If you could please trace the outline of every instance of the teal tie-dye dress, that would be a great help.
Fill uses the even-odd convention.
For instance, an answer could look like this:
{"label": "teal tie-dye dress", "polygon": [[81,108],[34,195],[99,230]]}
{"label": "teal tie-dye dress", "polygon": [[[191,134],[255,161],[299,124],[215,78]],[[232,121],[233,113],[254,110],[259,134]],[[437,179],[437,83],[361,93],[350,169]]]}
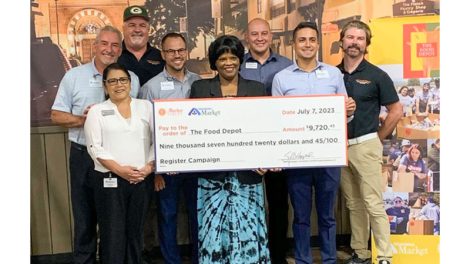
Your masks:
{"label": "teal tie-dye dress", "polygon": [[264,204],[264,195],[262,183],[254,184],[243,184],[239,182],[235,172],[226,177],[223,182],[203,178],[199,178],[198,189],[198,202],[199,246],[199,263],[249,264],[252,263],[270,263],[267,237]]}

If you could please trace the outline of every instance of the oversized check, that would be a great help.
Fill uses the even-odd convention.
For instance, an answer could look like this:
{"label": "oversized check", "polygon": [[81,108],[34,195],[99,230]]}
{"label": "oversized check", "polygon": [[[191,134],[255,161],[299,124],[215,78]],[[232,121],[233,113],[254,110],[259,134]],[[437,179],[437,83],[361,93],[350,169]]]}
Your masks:
{"label": "oversized check", "polygon": [[347,165],[347,161],[345,97],[341,95],[332,95],[328,96],[268,97],[249,97],[206,99],[154,100],[155,131],[156,172],[177,172],[227,170],[240,170],[260,168],[280,168],[342,166]]}

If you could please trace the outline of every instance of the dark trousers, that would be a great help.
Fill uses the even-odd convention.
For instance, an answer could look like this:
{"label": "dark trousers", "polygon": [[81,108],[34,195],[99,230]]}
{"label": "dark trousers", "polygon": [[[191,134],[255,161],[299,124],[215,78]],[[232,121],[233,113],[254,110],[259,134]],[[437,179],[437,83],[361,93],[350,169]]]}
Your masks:
{"label": "dark trousers", "polygon": [[320,244],[320,251],[323,264],[329,264],[336,263],[336,225],[334,207],[340,180],[340,168],[316,168],[310,169],[287,170],[288,175],[287,180],[288,186],[288,190],[294,212],[293,228],[294,240],[294,250],[296,263],[313,263],[310,243],[311,231],[311,225],[310,221],[312,208],[312,185],[315,189],[315,202],[318,219],[318,225]]}
{"label": "dark trousers", "polygon": [[266,191],[266,195],[268,206],[268,245],[270,252],[271,264],[282,264],[287,263],[286,259],[287,243],[288,215],[288,197],[287,178],[284,171],[279,172],[269,172],[264,176]]}
{"label": "dark trousers", "polygon": [[177,242],[177,214],[180,194],[183,190],[188,216],[190,238],[191,244],[192,264],[198,263],[198,238],[197,207],[197,192],[198,178],[185,173],[185,175],[163,175],[165,182],[165,188],[157,193],[158,230],[160,245],[163,257],[166,264],[180,264],[181,260],[180,253]]}
{"label": "dark trousers", "polygon": [[72,142],[71,144],[69,161],[71,184],[71,196],[74,225],[74,233],[73,260],[74,264],[85,264],[96,263],[97,239],[97,221],[95,205],[93,194],[93,189],[90,183],[93,176],[94,164],[86,149],[86,147]]}
{"label": "dark trousers", "polygon": [[[137,184],[131,184],[126,180],[112,173],[103,173],[95,171],[93,182],[100,237],[100,264],[141,264],[143,244],[142,237],[145,217],[150,199],[153,189],[153,175],[148,176],[144,181]],[[103,179],[111,176],[117,179],[117,188],[104,188],[103,183]]]}

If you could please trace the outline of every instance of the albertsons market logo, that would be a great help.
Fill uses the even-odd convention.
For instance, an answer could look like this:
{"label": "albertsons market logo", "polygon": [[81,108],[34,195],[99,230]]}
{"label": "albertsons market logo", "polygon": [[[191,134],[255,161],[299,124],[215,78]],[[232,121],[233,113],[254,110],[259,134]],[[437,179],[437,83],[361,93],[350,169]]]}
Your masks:
{"label": "albertsons market logo", "polygon": [[429,248],[419,247],[414,243],[410,242],[394,242],[392,245],[392,250],[393,254],[415,255],[423,256],[429,254]]}
{"label": "albertsons market logo", "polygon": [[189,111],[188,115],[191,116],[219,116],[221,111],[219,110],[215,110],[212,108],[193,108]]}

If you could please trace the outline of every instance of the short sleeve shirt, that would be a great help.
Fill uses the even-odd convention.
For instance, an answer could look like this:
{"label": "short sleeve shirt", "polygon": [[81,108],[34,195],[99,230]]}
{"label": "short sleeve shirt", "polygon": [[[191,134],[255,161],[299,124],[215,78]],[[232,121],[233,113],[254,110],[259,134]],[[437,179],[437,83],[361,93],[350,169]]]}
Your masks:
{"label": "short sleeve shirt", "polygon": [[338,67],[344,75],[344,81],[348,95],[354,99],[356,104],[356,109],[354,115],[354,119],[348,123],[348,138],[355,138],[367,134],[377,132],[379,125],[379,116],[381,106],[385,106],[399,101],[393,82],[386,72],[364,59],[352,73],[345,71],[342,62]]}
{"label": "short sleeve shirt", "polygon": [[427,169],[425,164],[423,160],[421,159],[416,160],[418,161],[414,161],[409,158],[408,154],[406,154],[402,159],[400,162],[400,165],[402,165],[406,167],[409,171],[416,173],[427,173]]}
{"label": "short sleeve shirt", "polygon": [[135,73],[139,78],[140,82],[140,86],[144,85],[146,82],[158,74],[163,71],[164,65],[164,61],[162,58],[160,50],[153,47],[147,42],[147,50],[139,61],[128,49],[127,49],[123,41],[123,50],[121,55],[118,59],[118,63],[123,65],[129,70]]}
{"label": "short sleeve shirt", "polygon": [[[95,67],[93,58],[92,62],[70,69],[64,76],[60,83],[56,97],[51,109],[54,110],[70,113],[78,116],[83,115],[85,109],[90,105],[96,104],[105,101],[105,95],[102,83],[102,76]],[[83,145],[86,144],[83,128],[69,128],[68,136],[70,141]],[[136,97],[140,86],[139,83],[139,79],[134,73],[130,72],[131,78],[131,96]]]}

